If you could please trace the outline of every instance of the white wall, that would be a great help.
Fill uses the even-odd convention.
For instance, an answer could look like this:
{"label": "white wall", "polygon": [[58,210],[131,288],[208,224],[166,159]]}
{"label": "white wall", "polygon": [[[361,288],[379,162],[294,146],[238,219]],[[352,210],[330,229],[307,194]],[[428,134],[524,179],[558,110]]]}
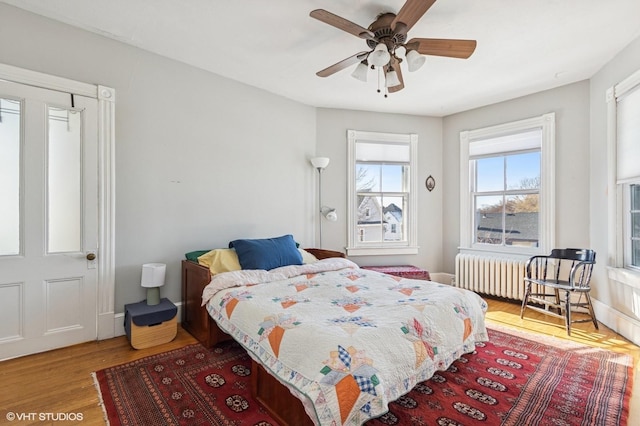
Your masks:
{"label": "white wall", "polygon": [[180,301],[180,261],[187,251],[226,246],[230,240],[245,237],[269,237],[291,232],[304,246],[313,245],[314,172],[307,159],[315,155],[316,122],[315,109],[225,78],[5,5],[0,3],[0,62],[15,66],[81,81],[113,87],[116,91],[116,284],[115,312],[122,312],[124,304],[145,299],[140,284],[141,264],[148,262],[162,262],[168,264],[166,283],[161,295]]}
{"label": "white wall", "polygon": [[[430,271],[439,271],[442,267],[442,200],[443,196],[442,133],[442,119],[429,117],[330,109],[317,109],[317,153],[331,158],[331,163],[323,173],[323,204],[337,208],[340,219],[336,222],[323,222],[323,247],[342,250],[347,246],[347,223],[345,219],[347,202],[347,129],[394,133],[418,133],[418,243],[420,247],[418,255],[390,256],[359,256],[350,258],[360,265],[411,264],[425,268]],[[426,190],[425,181],[430,174],[435,178],[436,186],[432,193]]]}

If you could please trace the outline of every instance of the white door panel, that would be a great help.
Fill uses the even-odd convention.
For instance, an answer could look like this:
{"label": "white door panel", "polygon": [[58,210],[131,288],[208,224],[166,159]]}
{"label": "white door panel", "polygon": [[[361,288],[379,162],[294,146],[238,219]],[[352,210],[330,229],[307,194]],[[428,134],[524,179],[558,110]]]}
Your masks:
{"label": "white door panel", "polygon": [[[87,252],[97,253],[98,204],[97,199],[97,100],[90,98],[75,96],[69,94],[8,82],[0,81],[0,98],[8,101],[0,104],[0,142],[0,166],[0,200],[0,223],[11,223],[0,228],[0,360],[65,346],[95,339],[97,335],[97,278],[96,262],[87,260]],[[16,133],[19,141],[18,156],[16,156]]]}

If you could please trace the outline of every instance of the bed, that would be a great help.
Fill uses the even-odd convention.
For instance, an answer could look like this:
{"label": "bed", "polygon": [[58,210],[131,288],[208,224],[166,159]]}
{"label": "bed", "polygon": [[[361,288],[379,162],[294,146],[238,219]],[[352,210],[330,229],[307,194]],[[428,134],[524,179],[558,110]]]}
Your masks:
{"label": "bed", "polygon": [[406,279],[362,269],[339,253],[327,250],[306,249],[318,262],[290,265],[268,270],[245,269],[212,275],[210,269],[188,260],[183,261],[183,326],[208,348],[231,337],[245,348],[253,360],[252,393],[279,423],[285,425],[338,424],[361,424],[386,412],[388,403],[408,392],[418,383],[428,379],[438,370],[444,370],[461,355],[475,350],[475,342],[488,340],[484,319],[487,305],[479,296],[469,291],[437,283]]}

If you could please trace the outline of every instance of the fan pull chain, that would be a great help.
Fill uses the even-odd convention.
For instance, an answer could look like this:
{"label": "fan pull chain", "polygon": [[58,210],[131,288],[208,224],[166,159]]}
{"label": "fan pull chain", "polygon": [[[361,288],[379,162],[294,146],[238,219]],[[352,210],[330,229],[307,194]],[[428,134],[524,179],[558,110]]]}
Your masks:
{"label": "fan pull chain", "polygon": [[382,67],[375,67],[377,71],[377,93],[383,93],[382,88],[384,88],[384,93],[383,95],[386,99],[388,96],[388,89],[386,86],[386,78]]}

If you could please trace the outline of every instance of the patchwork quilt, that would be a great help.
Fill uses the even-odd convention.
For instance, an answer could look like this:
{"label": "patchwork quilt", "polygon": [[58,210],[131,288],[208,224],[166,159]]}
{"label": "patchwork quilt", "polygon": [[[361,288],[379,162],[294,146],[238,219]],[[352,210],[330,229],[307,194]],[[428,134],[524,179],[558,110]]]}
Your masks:
{"label": "patchwork quilt", "polygon": [[487,303],[474,292],[428,281],[406,279],[359,268],[355,263],[343,258],[329,258],[310,264],[278,268],[270,271],[252,270],[233,271],[215,275],[203,293],[203,304],[220,327],[244,346],[250,355],[289,388],[302,401],[309,416],[319,425],[359,425],[388,411],[388,403],[409,392],[418,383],[428,379],[438,370],[444,370],[461,355],[474,350],[476,342],[489,340],[484,321]]}

